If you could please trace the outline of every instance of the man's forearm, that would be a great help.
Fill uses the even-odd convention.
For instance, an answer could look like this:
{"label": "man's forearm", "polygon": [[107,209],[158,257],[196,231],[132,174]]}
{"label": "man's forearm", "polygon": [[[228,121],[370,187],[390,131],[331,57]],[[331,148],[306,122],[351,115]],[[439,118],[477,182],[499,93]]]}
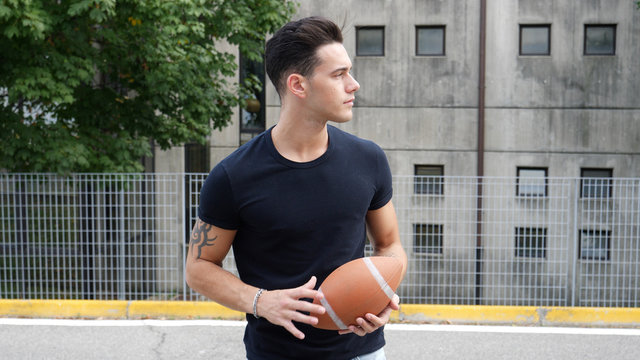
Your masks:
{"label": "man's forearm", "polygon": [[388,247],[375,247],[373,254],[375,256],[383,256],[394,257],[398,258],[401,262],[403,267],[403,271],[402,275],[403,279],[407,269],[408,260],[406,253],[400,242],[400,241],[391,243]]}
{"label": "man's forearm", "polygon": [[188,285],[194,290],[212,300],[231,309],[252,314],[253,308],[253,298],[258,289],[243,282],[236,276],[213,263],[203,260],[188,262],[186,272]]}

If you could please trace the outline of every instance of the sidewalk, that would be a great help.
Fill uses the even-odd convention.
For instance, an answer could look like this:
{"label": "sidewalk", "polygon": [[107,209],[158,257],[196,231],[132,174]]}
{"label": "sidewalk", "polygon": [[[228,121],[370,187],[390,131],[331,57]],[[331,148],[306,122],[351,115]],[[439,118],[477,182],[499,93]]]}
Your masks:
{"label": "sidewalk", "polygon": [[[138,360],[173,359],[206,359],[247,360],[242,339],[247,322],[224,320],[124,320],[0,319],[0,345],[2,360],[44,359],[51,360],[134,359]],[[463,359],[468,360],[507,359],[529,360],[550,359],[575,360],[595,359],[635,360],[640,359],[640,329],[531,326],[426,325],[406,324],[392,324],[385,327],[386,351],[387,359],[436,360]]]}

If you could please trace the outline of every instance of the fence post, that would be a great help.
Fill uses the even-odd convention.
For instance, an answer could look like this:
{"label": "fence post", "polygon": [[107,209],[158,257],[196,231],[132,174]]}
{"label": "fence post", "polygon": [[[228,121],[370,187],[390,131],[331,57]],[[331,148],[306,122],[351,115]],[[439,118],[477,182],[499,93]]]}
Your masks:
{"label": "fence post", "polygon": [[126,300],[125,291],[125,273],[126,269],[125,254],[126,249],[125,242],[125,223],[124,218],[125,214],[124,197],[124,183],[119,184],[121,187],[119,191],[119,214],[120,222],[119,220],[120,235],[119,258],[118,295],[118,300]]}
{"label": "fence post", "polygon": [[479,176],[477,179],[477,194],[476,203],[477,207],[476,212],[476,240],[475,263],[475,305],[481,305],[483,296],[482,290],[483,252],[483,203],[483,177]]}
{"label": "fence post", "polygon": [[577,265],[578,253],[578,249],[579,245],[578,242],[579,236],[578,231],[578,212],[580,192],[580,180],[572,179],[573,185],[573,195],[574,199],[573,204],[573,235],[571,239],[572,243],[569,247],[574,250],[570,254],[569,264],[571,264],[572,270],[571,304],[571,306],[576,306],[576,290],[578,287]]}
{"label": "fence post", "polygon": [[[187,222],[190,220],[188,214],[188,209],[186,209],[186,202],[187,180],[188,174],[185,173],[181,176],[182,180],[182,202],[181,207],[183,214],[182,229],[181,233],[183,237],[187,232]],[[185,247],[184,243],[185,239],[183,238],[180,242],[180,251],[182,263],[182,277],[183,281],[182,285],[183,293],[182,299],[186,301],[187,295],[186,270],[186,264]]]}

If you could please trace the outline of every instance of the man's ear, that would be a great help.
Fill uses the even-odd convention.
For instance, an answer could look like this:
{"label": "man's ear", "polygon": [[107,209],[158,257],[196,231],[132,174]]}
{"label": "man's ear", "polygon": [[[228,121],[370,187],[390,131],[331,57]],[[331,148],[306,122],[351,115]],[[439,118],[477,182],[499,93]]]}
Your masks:
{"label": "man's ear", "polygon": [[288,91],[297,97],[301,98],[305,98],[307,93],[306,92],[308,84],[307,79],[303,76],[296,73],[288,75],[286,84],[287,86],[287,91]]}

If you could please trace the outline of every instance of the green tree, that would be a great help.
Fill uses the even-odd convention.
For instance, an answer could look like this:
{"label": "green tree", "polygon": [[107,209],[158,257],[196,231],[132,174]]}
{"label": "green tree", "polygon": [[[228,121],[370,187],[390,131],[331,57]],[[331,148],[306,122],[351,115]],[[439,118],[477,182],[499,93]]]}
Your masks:
{"label": "green tree", "polygon": [[229,123],[233,108],[242,103],[242,94],[257,83],[238,84],[234,76],[237,65],[234,56],[217,48],[216,43],[226,42],[237,46],[246,58],[257,60],[261,58],[265,35],[280,27],[295,12],[295,4],[290,1],[276,0],[59,0],[1,0],[0,5],[0,164],[0,170],[35,172],[128,172],[141,170],[140,157],[150,154],[150,138],[164,149],[195,140],[203,142],[212,129],[220,129]]}

